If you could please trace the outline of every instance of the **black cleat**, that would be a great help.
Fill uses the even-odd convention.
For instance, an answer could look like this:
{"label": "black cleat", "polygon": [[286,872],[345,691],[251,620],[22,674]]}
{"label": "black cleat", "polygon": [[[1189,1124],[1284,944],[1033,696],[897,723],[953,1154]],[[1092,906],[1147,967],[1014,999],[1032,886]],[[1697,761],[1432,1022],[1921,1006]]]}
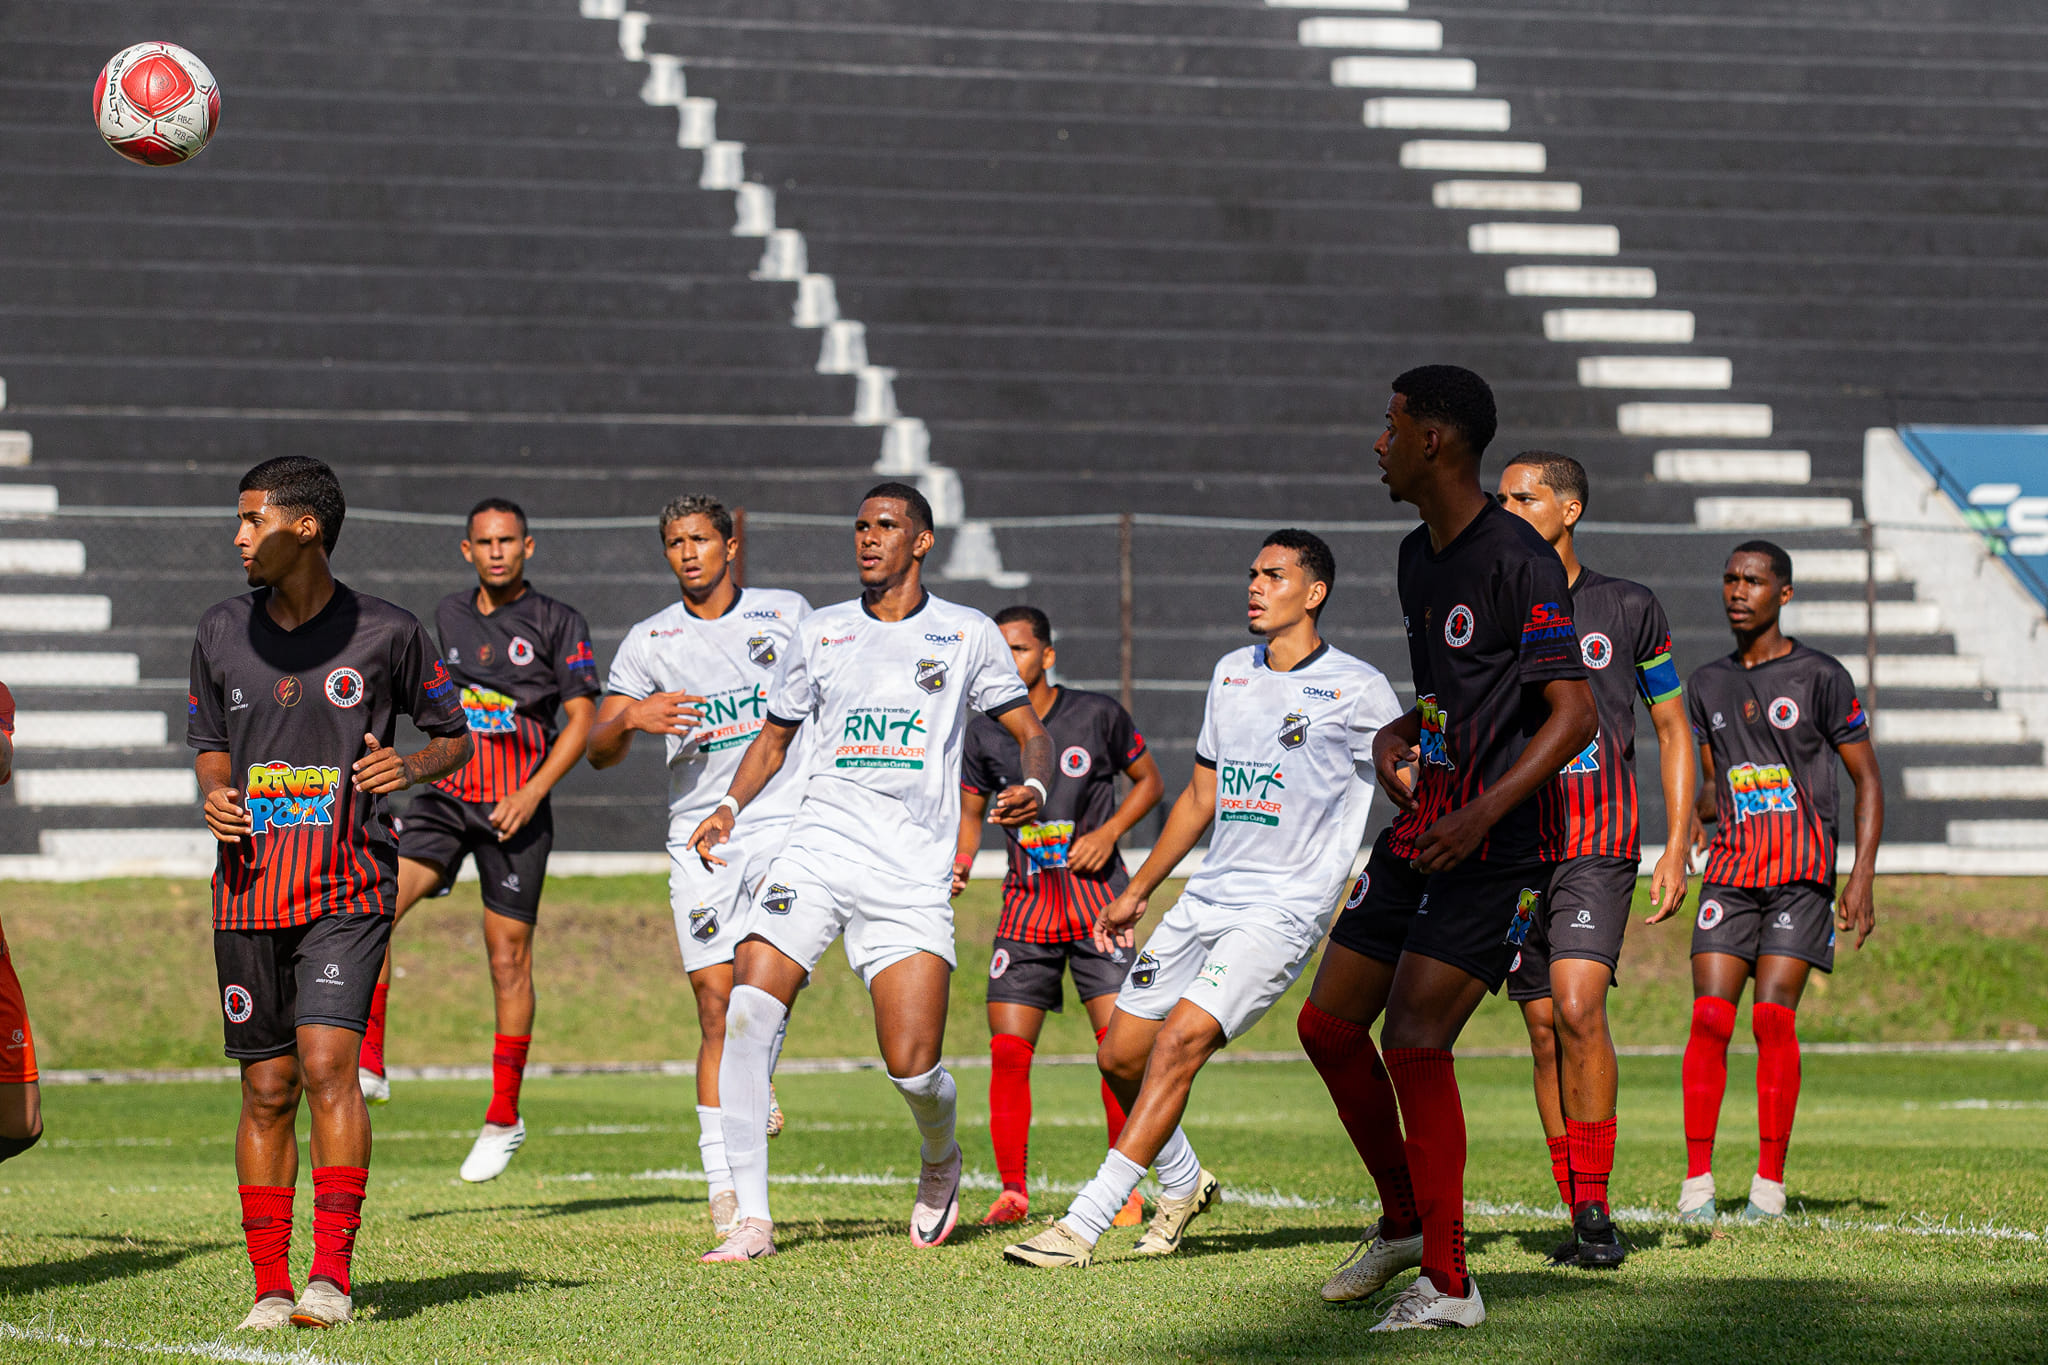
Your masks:
{"label": "black cleat", "polygon": [[1580,1246],[1575,1232],[1573,1237],[1559,1245],[1548,1258],[1547,1265],[1554,1267],[1562,1267],[1577,1266],[1579,1259]]}
{"label": "black cleat", "polygon": [[1575,1264],[1582,1268],[1599,1269],[1617,1269],[1627,1257],[1628,1249],[1613,1225],[1608,1211],[1601,1205],[1589,1202],[1581,1206],[1574,1218]]}

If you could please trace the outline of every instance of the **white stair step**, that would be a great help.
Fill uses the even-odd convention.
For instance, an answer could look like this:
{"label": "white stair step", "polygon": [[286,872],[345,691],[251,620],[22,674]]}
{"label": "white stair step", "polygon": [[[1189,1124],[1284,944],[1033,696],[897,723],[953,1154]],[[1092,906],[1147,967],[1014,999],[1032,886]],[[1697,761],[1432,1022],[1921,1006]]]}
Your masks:
{"label": "white stair step", "polygon": [[[1794,576],[1797,583],[1864,583],[1869,575],[1869,558],[1863,550],[1803,549],[1794,555]],[[1878,582],[1898,582],[1904,579],[1895,552],[1880,548],[1875,554],[1875,577]]]}
{"label": "white stair step", "polygon": [[29,632],[100,632],[109,629],[111,622],[111,601],[107,596],[82,594],[0,594],[0,631]]}
{"label": "white stair step", "polygon": [[164,861],[200,861],[210,866],[215,862],[219,843],[204,829],[178,830],[143,828],[129,829],[45,830],[38,834],[39,852],[45,857],[94,862],[115,862],[131,860]]}
{"label": "white stair step", "polygon": [[1582,191],[1578,183],[1505,180],[1451,180],[1436,183],[1432,188],[1432,201],[1435,207],[1450,210],[1474,210],[1520,212],[1578,212],[1582,206]]}
{"label": "white stair step", "polygon": [[1617,412],[1618,429],[1623,435],[1654,437],[1706,437],[1748,439],[1768,437],[1772,430],[1772,409],[1766,404],[1633,402],[1621,404]]}
{"label": "white stair step", "polygon": [[1754,529],[1834,528],[1853,525],[1853,505],[1848,498],[1742,497],[1711,497],[1695,499],[1695,524],[1701,528],[1733,530]]}
{"label": "white stair step", "polygon": [[1476,64],[1468,59],[1389,57],[1340,57],[1332,62],[1332,83],[1338,87],[1446,91],[1470,91],[1476,87]]}
{"label": "white stair step", "polygon": [[1320,17],[1302,20],[1298,27],[1298,41],[1305,46],[1319,48],[1352,48],[1409,51],[1436,51],[1442,47],[1442,25],[1435,20]]}
{"label": "white stair step", "polygon": [[51,540],[0,540],[0,574],[77,575],[84,573],[86,565],[85,547],[81,541]]}
{"label": "white stair step", "polygon": [[168,744],[167,715],[160,711],[23,711],[17,715],[16,747],[25,750],[59,750],[158,747]]}
{"label": "white stair step", "polygon": [[165,769],[68,769],[17,771],[14,780],[17,802],[29,806],[100,806],[104,807],[195,804],[198,799],[197,780],[191,769],[173,768]]}
{"label": "white stair step", "polygon": [[1537,297],[1617,298],[1650,298],[1656,295],[1655,272],[1649,268],[1565,266],[1512,266],[1506,273],[1506,288],[1510,295]]}
{"label": "white stair step", "polygon": [[1623,342],[1653,344],[1691,344],[1695,333],[1695,316],[1688,310],[1654,309],[1551,309],[1543,314],[1545,339],[1560,342]]}
{"label": "white stair step", "polygon": [[0,467],[21,467],[29,465],[32,461],[33,442],[31,432],[16,430],[0,430]]}
{"label": "white stair step", "polygon": [[1657,451],[1653,458],[1654,475],[1659,481],[1698,484],[1773,484],[1804,485],[1811,480],[1811,460],[1809,452],[1797,450],[1750,450],[1674,449]]}
{"label": "white stair step", "polygon": [[0,519],[41,517],[54,514],[60,506],[56,486],[19,484],[0,484]]}
{"label": "white stair step", "polygon": [[1430,129],[1493,132],[1507,131],[1511,123],[1511,108],[1506,100],[1406,97],[1384,97],[1366,100],[1363,110],[1363,121],[1366,127],[1396,129]]}
{"label": "white stair step", "polygon": [[[1881,655],[1876,659],[1879,689],[1920,689],[1965,690],[1983,688],[1984,682],[1981,661],[1974,656],[1929,654]],[[1867,660],[1860,653],[1839,658],[1858,688],[1869,687]],[[1795,560],[1795,577],[1799,571]]]}
{"label": "white stair step", "polygon": [[1399,151],[1399,165],[1408,169],[1519,174],[1543,174],[1547,168],[1546,151],[1542,144],[1523,142],[1423,140],[1406,141]]}
{"label": "white stair step", "polygon": [[1903,781],[1906,796],[1916,800],[1995,801],[2008,800],[2048,800],[2048,767],[1943,766],[1905,769]]}
{"label": "white stair step", "polygon": [[2027,742],[2023,717],[2017,712],[1990,709],[1946,710],[1884,707],[1874,713],[1874,739],[1881,743],[1918,744],[2017,744]]}
{"label": "white stair step", "polygon": [[1407,11],[1409,0],[1266,0],[1267,6],[1272,8],[1330,10],[1354,10],[1396,12]]}
{"label": "white stair step", "polygon": [[[1862,601],[1795,601],[1784,606],[1781,615],[1781,630],[1792,636],[1814,635],[1865,636],[1868,616]],[[1939,603],[1910,601],[1881,601],[1876,604],[1876,630],[1878,635],[1925,635],[1939,633],[1943,628]]]}
{"label": "white stair step", "polygon": [[1475,254],[1611,256],[1620,253],[1619,229],[1610,225],[1591,225],[1516,223],[1479,223],[1468,227],[1468,247]]}
{"label": "white stair step", "polygon": [[1951,821],[1946,826],[1947,843],[1954,846],[1981,849],[2048,849],[2048,820],[2011,819],[2003,820]]}
{"label": "white stair step", "polygon": [[0,652],[0,680],[13,688],[30,687],[98,687],[131,686],[139,682],[139,656],[131,653],[56,651]]}
{"label": "white stair step", "polygon": [[1732,361],[1722,357],[1590,356],[1580,358],[1576,368],[1581,387],[1602,388],[1725,390],[1732,387]]}

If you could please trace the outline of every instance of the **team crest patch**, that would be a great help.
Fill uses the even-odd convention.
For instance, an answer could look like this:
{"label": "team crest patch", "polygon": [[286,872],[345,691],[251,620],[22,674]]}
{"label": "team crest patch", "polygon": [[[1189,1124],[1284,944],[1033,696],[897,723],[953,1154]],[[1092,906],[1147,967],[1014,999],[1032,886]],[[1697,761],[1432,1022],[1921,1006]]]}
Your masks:
{"label": "team crest patch", "polygon": [[1474,613],[1466,604],[1461,603],[1454,606],[1447,615],[1444,627],[1444,638],[1448,646],[1455,648],[1462,648],[1469,644],[1473,636],[1475,625]]}
{"label": "team crest patch", "polygon": [[1780,696],[1772,700],[1767,710],[1767,718],[1772,726],[1782,731],[1791,729],[1798,723],[1801,713],[1797,702],[1790,697]]}
{"label": "team crest patch", "polygon": [[1130,979],[1133,986],[1139,989],[1150,988],[1155,984],[1159,965],[1155,955],[1149,950],[1144,950],[1138,957],[1133,967]]}
{"label": "team crest patch", "polygon": [[334,670],[327,675],[324,688],[328,700],[337,707],[345,709],[354,708],[360,704],[364,695],[364,683],[361,674],[352,668],[345,667]]}
{"label": "team crest patch", "polygon": [[918,660],[915,668],[914,681],[919,688],[929,694],[935,694],[943,689],[949,668],[948,661],[927,658]]}
{"label": "team crest patch", "polygon": [[1284,749],[1292,750],[1301,747],[1307,739],[1309,722],[1306,715],[1297,712],[1288,714],[1283,720],[1279,735],[1279,742]]}
{"label": "team crest patch", "polygon": [[719,922],[715,908],[707,906],[699,906],[689,911],[688,918],[689,932],[694,939],[701,943],[708,943],[718,934]]}
{"label": "team crest patch", "polygon": [[761,903],[763,908],[767,913],[780,916],[789,914],[797,895],[794,889],[775,882],[768,887]]}
{"label": "team crest patch", "polygon": [[1344,909],[1349,910],[1355,909],[1365,901],[1369,891],[1369,872],[1361,872],[1353,884],[1344,902]]}
{"label": "team crest patch", "polygon": [[1524,945],[1541,899],[1541,891],[1524,887],[1520,892],[1516,909],[1508,927],[1505,939],[1506,943],[1519,949]]}
{"label": "team crest patch", "polygon": [[223,990],[224,1014],[230,1022],[238,1024],[247,1022],[253,1014],[253,998],[246,989],[238,985],[230,985]]}
{"label": "team crest patch", "polygon": [[1599,632],[1591,632],[1581,638],[1582,661],[1587,668],[1595,670],[1605,669],[1612,661],[1612,645],[1608,637]]}
{"label": "team crest patch", "polygon": [[1523,956],[1521,952],[1517,951],[1511,964],[1509,970],[1510,974],[1519,971],[1522,964]]}
{"label": "team crest patch", "polygon": [[273,694],[278,704],[282,707],[289,708],[296,705],[302,696],[303,690],[300,680],[294,676],[280,677],[274,687]]}
{"label": "team crest patch", "polygon": [[1011,961],[1010,956],[1007,949],[997,948],[992,957],[988,976],[992,980],[1000,979],[1006,972]]}
{"label": "team crest patch", "polygon": [[749,660],[754,664],[764,668],[771,667],[776,663],[777,657],[772,637],[763,634],[750,637],[746,643]]}
{"label": "team crest patch", "polygon": [[1697,927],[1701,930],[1709,931],[1717,927],[1724,918],[1724,908],[1717,899],[1707,899],[1702,901],[1696,920]]}
{"label": "team crest patch", "polygon": [[535,650],[533,644],[521,636],[514,635],[508,645],[508,657],[514,665],[523,667],[532,663],[535,656]]}
{"label": "team crest patch", "polygon": [[1085,777],[1092,769],[1092,758],[1088,750],[1081,746],[1070,746],[1060,755],[1060,769],[1066,775],[1073,778]]}

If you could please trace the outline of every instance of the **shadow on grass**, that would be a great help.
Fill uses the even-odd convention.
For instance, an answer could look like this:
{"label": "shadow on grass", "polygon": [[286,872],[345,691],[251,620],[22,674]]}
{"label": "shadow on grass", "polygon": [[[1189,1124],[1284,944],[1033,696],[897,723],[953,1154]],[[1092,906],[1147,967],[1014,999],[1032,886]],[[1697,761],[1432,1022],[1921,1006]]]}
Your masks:
{"label": "shadow on grass", "polygon": [[26,1296],[51,1288],[92,1285],[172,1268],[191,1257],[227,1248],[232,1244],[220,1241],[170,1241],[159,1239],[138,1239],[93,1234],[67,1239],[107,1243],[107,1248],[71,1257],[0,1269],[0,1297]]}
{"label": "shadow on grass", "polygon": [[386,1280],[355,1285],[356,1302],[372,1310],[372,1320],[382,1322],[399,1321],[436,1307],[469,1300],[515,1293],[527,1288],[572,1289],[584,1287],[589,1281],[532,1276],[520,1270],[463,1273],[408,1280]]}
{"label": "shadow on grass", "polygon": [[1357,1244],[1357,1232],[1349,1228],[1285,1226],[1258,1231],[1218,1231],[1197,1227],[1189,1231],[1179,1249],[1173,1255],[1173,1259],[1190,1259],[1255,1250],[1272,1250],[1311,1245],[1328,1246],[1338,1258]]}
{"label": "shadow on grass", "polygon": [[452,1208],[420,1211],[407,1216],[408,1221],[419,1222],[451,1217],[525,1214],[533,1218],[565,1217],[610,1210],[673,1204],[705,1204],[706,1199],[675,1194],[646,1195],[588,1198],[555,1203],[504,1204],[469,1208]]}

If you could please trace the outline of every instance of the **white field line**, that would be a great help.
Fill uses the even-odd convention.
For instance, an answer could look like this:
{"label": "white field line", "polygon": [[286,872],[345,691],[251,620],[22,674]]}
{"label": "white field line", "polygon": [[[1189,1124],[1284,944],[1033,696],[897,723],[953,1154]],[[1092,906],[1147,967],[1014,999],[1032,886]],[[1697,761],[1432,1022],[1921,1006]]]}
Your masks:
{"label": "white field line", "polygon": [[73,1335],[39,1327],[28,1327],[0,1321],[0,1341],[11,1340],[69,1347],[96,1352],[116,1352],[145,1355],[178,1356],[248,1365],[337,1365],[332,1357],[319,1354],[307,1348],[286,1352],[230,1345],[224,1342],[162,1343],[134,1343]]}

